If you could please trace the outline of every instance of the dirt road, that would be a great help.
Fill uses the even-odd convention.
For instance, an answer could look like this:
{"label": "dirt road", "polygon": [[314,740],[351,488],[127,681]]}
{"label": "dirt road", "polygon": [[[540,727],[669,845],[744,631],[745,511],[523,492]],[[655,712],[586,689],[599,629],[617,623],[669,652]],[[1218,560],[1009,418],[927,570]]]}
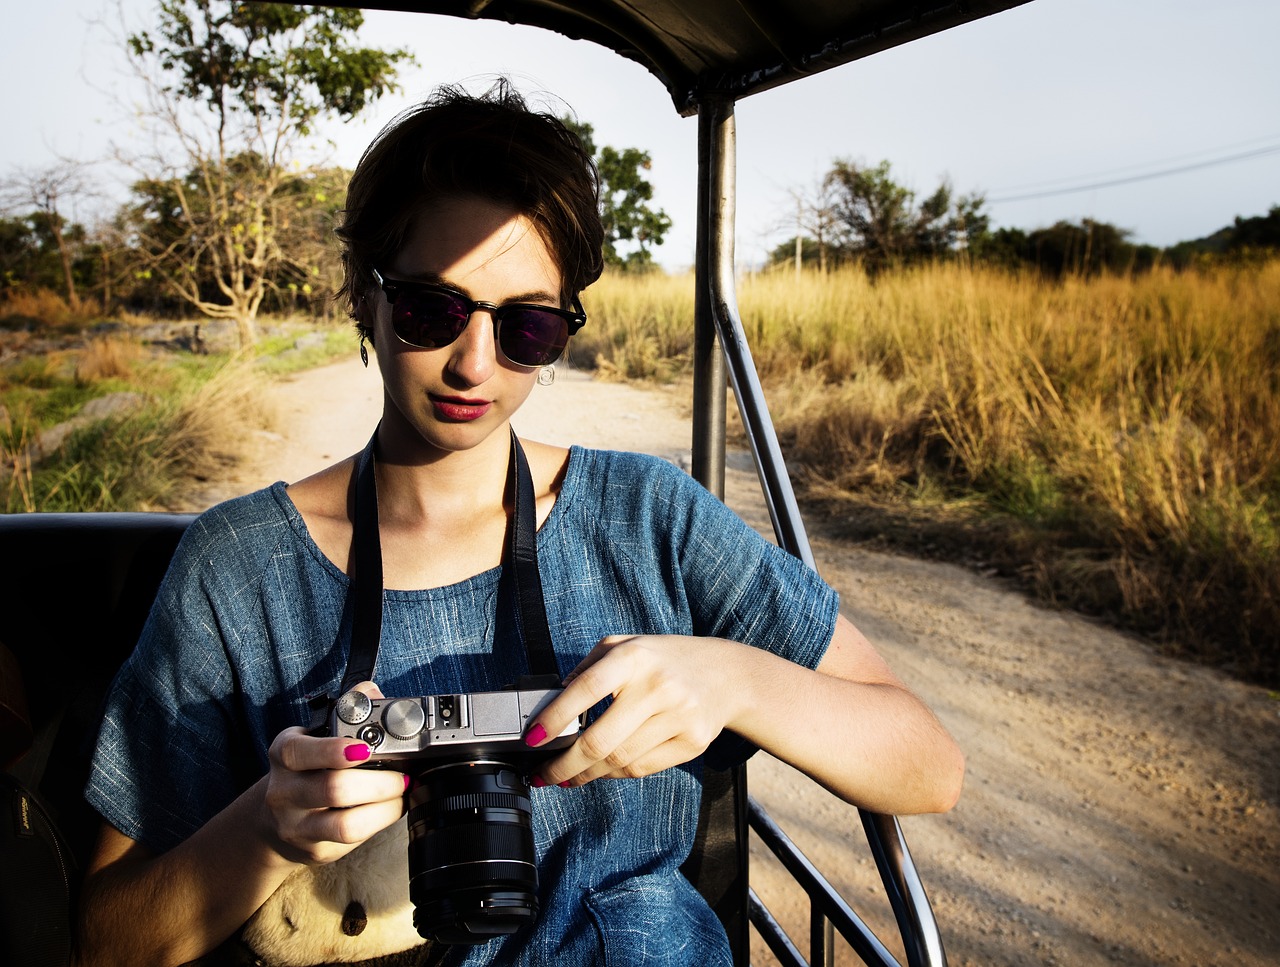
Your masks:
{"label": "dirt road", "polygon": [[[959,806],[945,817],[904,818],[903,825],[940,922],[951,965],[1280,965],[1280,701],[1266,691],[1154,655],[1141,642],[1074,615],[1043,610],[999,583],[952,566],[875,553],[826,539],[817,522],[811,532],[822,573],[841,593],[844,611],[873,639],[897,672],[935,708],[969,756],[966,789]],[[353,360],[288,378],[272,387],[275,432],[257,435],[254,451],[235,476],[196,499],[197,506],[281,479],[294,480],[362,447],[382,406],[378,376]],[[648,452],[678,461],[686,459],[690,435],[685,395],[597,382],[563,369],[553,387],[539,387],[516,421],[519,433],[533,439]],[[893,950],[899,947],[855,811],[786,768],[759,755],[749,771],[752,791]],[[759,857],[752,870],[758,891],[806,950],[807,904],[785,890],[767,858]],[[731,455],[727,501],[755,526],[768,530],[752,471],[741,453]],[[755,964],[771,963],[767,952],[755,951]],[[846,948],[837,962],[857,962]]]}

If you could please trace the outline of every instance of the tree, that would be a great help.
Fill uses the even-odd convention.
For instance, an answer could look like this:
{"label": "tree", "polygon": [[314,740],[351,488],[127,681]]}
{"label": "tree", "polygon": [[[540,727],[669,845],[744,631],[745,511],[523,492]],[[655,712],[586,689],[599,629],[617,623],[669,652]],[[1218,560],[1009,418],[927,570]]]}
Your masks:
{"label": "tree", "polygon": [[887,160],[872,169],[846,160],[837,160],[825,180],[833,196],[832,208],[837,239],[843,247],[862,256],[873,271],[902,261],[914,241],[913,192],[895,183],[889,176],[890,166]]}
{"label": "tree", "polygon": [[329,117],[350,118],[393,88],[397,64],[410,58],[407,51],[354,47],[350,40],[364,20],[360,10],[216,0],[160,0],[157,27],[128,36],[127,48],[138,75],[148,83],[151,98],[148,113],[163,143],[141,165],[145,173],[134,185],[135,204],[124,222],[129,246],[143,262],[142,270],[161,280],[168,290],[209,317],[235,320],[242,346],[256,342],[256,315],[265,297],[291,261],[285,245],[297,201],[288,186],[298,152],[319,121]]}
{"label": "tree", "polygon": [[60,281],[68,304],[74,309],[79,305],[79,297],[74,268],[78,247],[84,244],[86,234],[82,226],[69,222],[63,214],[63,207],[68,200],[87,195],[87,182],[84,164],[63,160],[52,166],[42,169],[21,169],[16,171],[0,185],[0,199],[6,209],[13,211],[23,208],[30,210],[27,220],[33,237],[40,239],[37,248],[46,249],[50,246],[56,251],[61,273]]}
{"label": "tree", "polygon": [[872,272],[926,258],[946,257],[982,237],[988,230],[989,220],[982,210],[986,200],[978,193],[956,197],[950,183],[944,180],[935,191],[917,206],[915,192],[893,181],[888,160],[871,167],[846,160],[837,160],[824,181],[837,240],[843,249],[861,258]]}
{"label": "tree", "polygon": [[837,229],[836,195],[830,179],[822,178],[813,188],[805,190],[792,190],[791,195],[795,205],[795,221],[796,235],[790,243],[792,257],[798,275],[804,261],[816,258],[820,272],[826,272]]}
{"label": "tree", "polygon": [[1236,216],[1233,225],[1230,229],[1226,245],[1227,251],[1260,250],[1271,250],[1280,249],[1280,206],[1272,206],[1266,216],[1256,216],[1248,218]]}
{"label": "tree", "polygon": [[579,138],[596,163],[601,183],[600,212],[605,234],[604,253],[606,264],[627,269],[649,269],[652,265],[651,246],[661,245],[671,226],[671,220],[662,210],[652,208],[653,188],[643,173],[651,168],[650,154],[637,148],[616,149],[607,145],[597,151],[593,136],[593,125],[565,117],[564,122]]}
{"label": "tree", "polygon": [[1059,277],[1066,275],[1096,275],[1104,272],[1121,273],[1149,269],[1159,251],[1152,247],[1134,245],[1130,240],[1131,232],[1108,223],[1084,219],[1077,225],[1062,220],[1050,227],[1033,230],[1027,237],[1030,248],[1028,259],[1043,274]]}

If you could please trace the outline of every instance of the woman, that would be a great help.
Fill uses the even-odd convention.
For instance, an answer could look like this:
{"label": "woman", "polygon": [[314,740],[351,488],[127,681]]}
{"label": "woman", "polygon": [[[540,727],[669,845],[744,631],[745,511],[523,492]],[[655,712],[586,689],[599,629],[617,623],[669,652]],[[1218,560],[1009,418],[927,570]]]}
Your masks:
{"label": "woman", "polygon": [[[724,729],[790,763],[853,804],[895,814],[948,810],[959,794],[963,761],[950,737],[837,609],[836,596],[813,573],[757,536],[686,475],[657,459],[524,443],[534,491],[538,563],[563,691],[530,722],[523,740],[534,749],[587,713],[589,723],[573,746],[542,759],[531,796],[541,911],[533,925],[483,944],[446,950],[447,963],[729,963],[727,944],[716,918],[679,873],[696,825],[702,753]],[[204,514],[185,537],[134,656],[122,671],[106,715],[88,796],[106,821],[86,883],[81,954],[86,963],[180,964],[246,941],[266,963],[346,962],[409,949],[407,963],[424,957],[404,901],[403,839],[378,852],[401,829],[409,774],[357,768],[372,752],[363,741],[307,733],[309,700],[339,688],[352,635],[357,456],[304,480],[239,498]],[[525,671],[523,654],[500,625],[499,605],[512,444],[509,421],[582,319],[577,296],[602,270],[595,172],[577,140],[553,117],[533,114],[504,86],[479,99],[449,90],[392,123],[367,151],[352,180],[343,228],[345,296],[383,375],[386,402],[372,448],[383,581],[381,650],[369,696],[417,696],[502,689]],[[333,925],[315,926],[326,904]]]}

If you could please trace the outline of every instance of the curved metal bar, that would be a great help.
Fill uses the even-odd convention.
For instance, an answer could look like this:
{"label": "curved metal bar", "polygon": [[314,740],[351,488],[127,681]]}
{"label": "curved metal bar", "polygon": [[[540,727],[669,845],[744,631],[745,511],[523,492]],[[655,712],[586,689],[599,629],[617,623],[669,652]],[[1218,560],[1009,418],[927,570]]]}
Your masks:
{"label": "curved metal bar", "polygon": [[812,862],[794,844],[781,828],[754,798],[748,796],[748,822],[764,844],[784,866],[787,871],[809,896],[811,907],[827,918],[865,964],[881,967],[896,967],[897,961],[874,933],[830,884]]}
{"label": "curved metal bar", "polygon": [[[735,152],[734,101],[729,97],[704,98],[699,110],[699,161],[704,168],[706,208],[698,214],[707,219],[706,252],[700,231],[698,271],[699,300],[706,299],[754,457],[764,495],[779,544],[813,568],[815,562],[737,309],[734,270]],[[937,923],[896,818],[862,812],[863,825],[897,920],[910,967],[945,967],[946,959]]]}
{"label": "curved metal bar", "polygon": [[909,967],[925,967],[929,965],[946,965],[947,961],[936,921],[922,881],[912,859],[897,817],[859,811],[867,838],[897,921]]}

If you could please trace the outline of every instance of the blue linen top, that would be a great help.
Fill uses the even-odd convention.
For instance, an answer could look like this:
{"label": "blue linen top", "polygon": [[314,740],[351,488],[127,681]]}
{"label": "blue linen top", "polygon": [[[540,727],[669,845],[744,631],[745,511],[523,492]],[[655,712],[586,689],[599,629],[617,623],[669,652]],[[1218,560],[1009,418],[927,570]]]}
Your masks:
{"label": "blue linen top", "polygon": [[[308,696],[336,691],[344,674],[351,629],[349,579],[317,548],[282,483],[209,509],[187,529],[135,650],[119,673],[107,705],[86,796],[105,819],[126,835],[160,853],[185,840],[268,770],[267,748],[282,728],[309,723]],[[765,540],[685,473],[656,457],[574,448],[570,452],[563,487],[536,539],[548,617],[561,675],[569,672],[605,634],[668,634],[723,637],[767,650],[807,667],[816,667],[833,635],[838,597],[812,570]],[[701,762],[697,760],[644,778],[531,790],[541,914],[535,925],[477,947],[456,949],[449,962],[472,964],[730,964],[727,942],[717,918],[678,870],[690,850],[699,812]],[[518,645],[494,638],[499,567],[452,585],[419,591],[387,590],[376,680],[386,696],[409,696],[501,689],[526,670]]]}

